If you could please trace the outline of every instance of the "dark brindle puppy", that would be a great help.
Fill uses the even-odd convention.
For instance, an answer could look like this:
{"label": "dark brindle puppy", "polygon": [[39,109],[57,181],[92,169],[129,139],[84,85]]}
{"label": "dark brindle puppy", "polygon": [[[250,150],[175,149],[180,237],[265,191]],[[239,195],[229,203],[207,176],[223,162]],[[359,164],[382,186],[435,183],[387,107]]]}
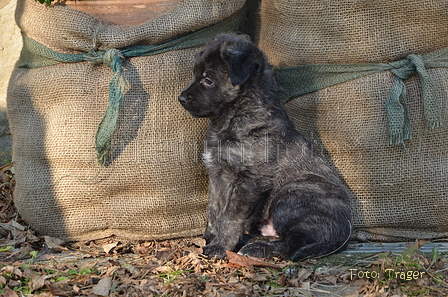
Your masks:
{"label": "dark brindle puppy", "polygon": [[291,121],[282,107],[280,97],[282,91],[275,81],[273,72],[262,52],[254,44],[234,35],[220,35],[206,45],[195,57],[194,78],[185,88],[179,97],[180,104],[194,116],[210,118],[210,124],[206,135],[205,160],[209,177],[208,225],[204,237],[207,243],[203,250],[205,255],[223,257],[226,250],[239,250],[240,254],[261,257],[277,256],[297,261],[307,257],[315,257],[335,252],[344,248],[351,234],[351,213],[348,196],[341,182],[321,158],[313,153],[312,145],[305,137],[295,130]]}

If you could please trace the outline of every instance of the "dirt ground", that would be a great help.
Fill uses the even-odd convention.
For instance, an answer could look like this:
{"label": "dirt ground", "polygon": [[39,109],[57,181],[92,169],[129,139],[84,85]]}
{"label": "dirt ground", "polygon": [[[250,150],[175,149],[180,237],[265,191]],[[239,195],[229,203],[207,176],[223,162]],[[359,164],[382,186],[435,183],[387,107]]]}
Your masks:
{"label": "dirt ground", "polygon": [[125,242],[115,238],[87,242],[65,243],[55,238],[35,234],[19,216],[13,206],[12,192],[14,185],[13,164],[0,167],[0,296],[206,296],[394,296],[448,296],[448,254],[443,252],[446,246],[420,241],[395,248],[390,251],[362,250],[363,245],[351,242],[349,251],[319,259],[308,259],[297,263],[275,259],[270,261],[245,257],[229,252],[225,260],[207,259],[201,254],[204,241],[200,238],[191,238],[162,241]]}

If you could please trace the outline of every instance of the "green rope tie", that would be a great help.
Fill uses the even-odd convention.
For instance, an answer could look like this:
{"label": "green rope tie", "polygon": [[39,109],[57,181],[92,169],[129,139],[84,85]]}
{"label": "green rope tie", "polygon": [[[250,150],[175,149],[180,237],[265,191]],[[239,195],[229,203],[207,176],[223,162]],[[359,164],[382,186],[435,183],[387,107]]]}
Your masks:
{"label": "green rope tie", "polygon": [[439,103],[434,85],[425,67],[425,61],[423,57],[419,55],[411,54],[404,60],[395,63],[390,65],[397,68],[389,70],[396,75],[389,97],[386,102],[386,108],[388,115],[389,139],[390,144],[394,145],[399,144],[403,144],[405,140],[412,140],[412,133],[408,111],[405,100],[406,94],[406,88],[404,81],[415,73],[418,73],[421,85],[425,120],[427,127],[431,130],[441,126],[441,117]]}
{"label": "green rope tie", "polygon": [[241,10],[228,19],[217,24],[195,32],[183,37],[175,39],[159,45],[140,45],[120,50],[116,49],[112,49],[75,54],[67,54],[59,53],[30,38],[23,34],[23,48],[18,62],[16,67],[33,68],[45,67],[62,63],[90,62],[96,64],[108,65],[112,71],[113,75],[109,85],[109,103],[102,119],[98,127],[95,139],[95,143],[97,155],[97,160],[100,165],[105,165],[110,153],[112,145],[112,138],[116,128],[120,104],[125,92],[128,83],[126,79],[123,63],[126,59],[133,57],[148,56],[154,55],[170,51],[179,50],[201,46],[220,33],[235,32],[239,29],[244,11],[242,8]]}
{"label": "green rope tie", "polygon": [[98,127],[95,139],[97,154],[97,159],[100,164],[104,165],[110,153],[113,134],[116,128],[120,103],[125,91],[127,84],[122,64],[125,59],[124,55],[118,49],[110,49],[105,51],[102,57],[103,61],[102,63],[109,66],[114,74],[109,85],[109,104],[101,121]]}
{"label": "green rope tie", "polygon": [[434,84],[427,71],[430,68],[448,68],[448,48],[440,50],[423,56],[412,54],[405,59],[389,63],[332,64],[325,64],[305,65],[275,69],[278,82],[287,92],[284,102],[296,97],[313,92],[335,85],[376,73],[386,71],[390,71],[396,76],[388,98],[385,104],[388,125],[389,143],[393,145],[404,144],[404,141],[412,139],[412,133],[411,124],[406,102],[406,87],[404,81],[417,72],[421,84],[425,123],[430,131],[441,126],[441,113],[436,90]]}

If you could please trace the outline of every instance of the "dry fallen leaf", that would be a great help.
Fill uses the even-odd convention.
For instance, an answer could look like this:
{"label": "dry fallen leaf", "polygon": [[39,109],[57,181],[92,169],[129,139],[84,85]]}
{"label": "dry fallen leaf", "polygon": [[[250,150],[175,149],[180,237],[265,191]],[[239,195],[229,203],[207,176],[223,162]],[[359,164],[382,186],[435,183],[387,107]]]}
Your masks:
{"label": "dry fallen leaf", "polygon": [[226,251],[226,253],[230,266],[237,267],[244,267],[248,268],[252,271],[254,266],[261,267],[268,267],[278,269],[280,269],[279,265],[269,263],[262,260],[261,259],[251,258],[230,251]]}
{"label": "dry fallen leaf", "polygon": [[10,265],[3,267],[0,271],[0,273],[9,273],[13,274],[18,277],[21,277],[22,275],[22,271],[17,267],[15,267]]}
{"label": "dry fallen leaf", "polygon": [[7,223],[17,230],[24,231],[26,230],[26,227],[20,224],[16,221],[15,220],[11,220]]}
{"label": "dry fallen leaf", "polygon": [[18,280],[11,280],[8,282],[8,286],[13,287],[11,288],[20,287],[22,284],[22,282]]}
{"label": "dry fallen leaf", "polygon": [[132,265],[127,263],[123,263],[122,267],[129,271],[132,275],[138,275],[140,274],[140,270],[136,267]]}
{"label": "dry fallen leaf", "polygon": [[5,172],[0,172],[0,180],[2,184],[7,183],[9,183],[11,181],[11,177],[7,174],[3,173]]}
{"label": "dry fallen leaf", "polygon": [[109,294],[112,284],[112,277],[105,277],[99,281],[92,289],[92,293],[101,296],[109,296]]}
{"label": "dry fallen leaf", "polygon": [[68,251],[68,249],[62,246],[65,242],[62,240],[61,239],[49,236],[44,236],[45,243],[50,251],[53,252],[57,252]]}
{"label": "dry fallen leaf", "polygon": [[282,274],[278,279],[277,281],[279,286],[285,286],[286,284],[286,275],[284,274]]}
{"label": "dry fallen leaf", "polygon": [[147,255],[150,251],[151,253],[152,249],[151,246],[145,243],[145,244],[138,245],[136,249],[137,253],[141,255]]}
{"label": "dry fallen leaf", "polygon": [[105,274],[107,276],[111,276],[121,267],[119,266],[110,266],[112,267],[108,267]]}
{"label": "dry fallen leaf", "polygon": [[9,262],[13,262],[18,260],[27,259],[32,257],[30,253],[31,252],[35,250],[29,245],[23,245],[20,249],[11,253],[5,260]]}
{"label": "dry fallen leaf", "polygon": [[299,282],[302,282],[308,278],[312,273],[312,271],[308,269],[301,269],[298,274],[297,279],[298,277]]}
{"label": "dry fallen leaf", "polygon": [[202,248],[203,247],[207,244],[206,243],[205,239],[201,238],[195,238],[191,240],[192,243],[197,246]]}
{"label": "dry fallen leaf", "polygon": [[12,290],[8,287],[5,287],[3,290],[3,295],[1,296],[8,297],[18,297],[17,293]]}
{"label": "dry fallen leaf", "polygon": [[66,284],[60,283],[55,284],[53,283],[48,283],[47,282],[46,287],[50,292],[53,296],[68,296],[68,291],[66,286],[64,285]]}
{"label": "dry fallen leaf", "polygon": [[300,288],[306,290],[306,291],[310,291],[311,287],[311,284],[308,280],[307,282],[303,282],[300,286]]}
{"label": "dry fallen leaf", "polygon": [[45,283],[45,276],[40,276],[42,275],[34,274],[29,283],[29,288],[30,286],[31,291],[34,291],[39,289],[43,287],[44,287]]}
{"label": "dry fallen leaf", "polygon": [[267,281],[266,275],[265,277],[264,275],[252,272],[249,272],[244,275],[244,276],[249,279],[255,281]]}
{"label": "dry fallen leaf", "polygon": [[119,242],[113,242],[115,243],[106,244],[102,246],[103,249],[106,254],[109,254],[111,250],[117,246]]}

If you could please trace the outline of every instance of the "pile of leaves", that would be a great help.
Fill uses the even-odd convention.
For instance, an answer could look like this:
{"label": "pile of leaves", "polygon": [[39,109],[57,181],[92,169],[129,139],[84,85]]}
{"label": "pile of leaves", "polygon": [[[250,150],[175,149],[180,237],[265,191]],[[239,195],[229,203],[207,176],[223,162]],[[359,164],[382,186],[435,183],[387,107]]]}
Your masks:
{"label": "pile of leaves", "polygon": [[14,168],[12,163],[0,168],[0,295],[9,297],[28,296],[306,296],[448,296],[448,256],[439,254],[435,248],[431,255],[424,255],[417,250],[425,242],[417,242],[401,253],[385,253],[355,257],[351,254],[341,254],[319,259],[310,259],[297,263],[277,259],[271,260],[248,258],[229,251],[225,260],[207,259],[201,254],[205,241],[200,238],[191,238],[162,241],[127,242],[114,238],[97,241],[66,243],[56,238],[35,234],[21,218],[14,207],[12,195],[14,187]]}

